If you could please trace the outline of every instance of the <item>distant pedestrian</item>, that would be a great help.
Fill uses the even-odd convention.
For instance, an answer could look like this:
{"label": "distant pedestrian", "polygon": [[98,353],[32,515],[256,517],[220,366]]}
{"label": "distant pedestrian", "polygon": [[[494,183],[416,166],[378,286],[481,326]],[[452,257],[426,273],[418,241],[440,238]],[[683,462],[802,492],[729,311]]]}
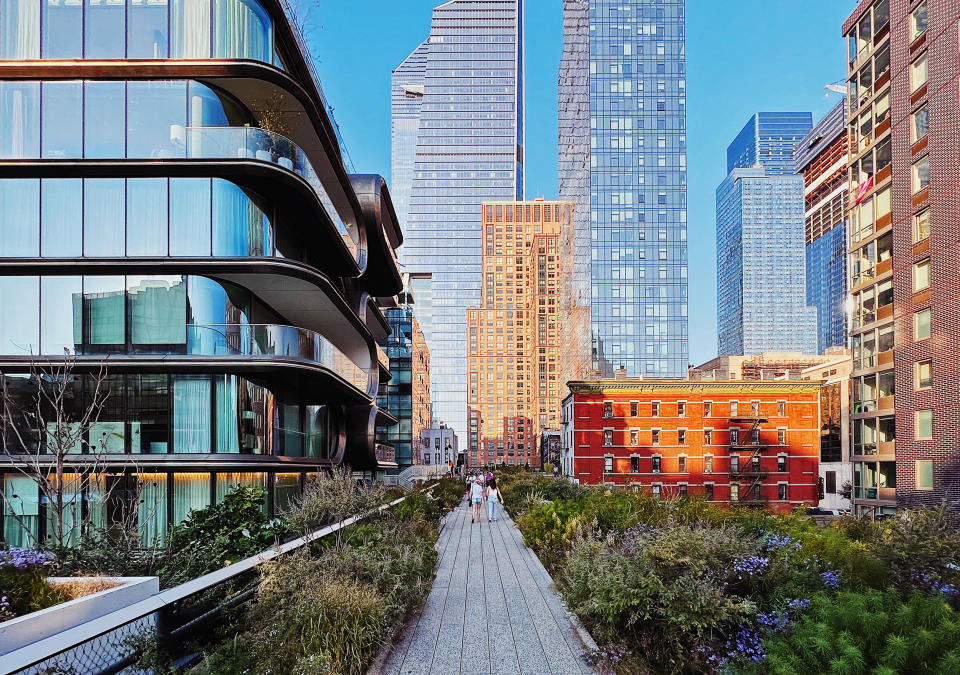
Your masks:
{"label": "distant pedestrian", "polygon": [[472,514],[471,523],[479,522],[481,517],[481,507],[483,500],[483,488],[479,479],[480,478],[475,478],[470,484],[470,499],[472,507]]}
{"label": "distant pedestrian", "polygon": [[486,489],[488,504],[488,521],[497,521],[498,506],[502,500],[501,493],[494,478],[491,478]]}

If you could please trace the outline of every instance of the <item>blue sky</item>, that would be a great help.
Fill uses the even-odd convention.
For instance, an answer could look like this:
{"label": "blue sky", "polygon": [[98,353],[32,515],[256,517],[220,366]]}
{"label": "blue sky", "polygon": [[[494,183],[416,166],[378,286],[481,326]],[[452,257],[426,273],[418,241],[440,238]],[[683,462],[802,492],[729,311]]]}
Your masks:
{"label": "blue sky", "polygon": [[[844,78],[845,65],[841,23],[855,6],[854,1],[822,0],[791,1],[785,0],[687,0],[688,196],[691,363],[700,364],[716,355],[715,188],[725,175],[725,148],[753,112],[760,110],[811,110],[816,121],[838,101],[836,94],[827,95],[823,85]],[[357,171],[390,174],[389,74],[428,34],[432,9],[441,0],[321,0],[312,17],[310,42],[318,60],[317,68]],[[556,85],[562,38],[562,0],[527,0],[526,20],[527,114],[527,196],[557,197]]]}

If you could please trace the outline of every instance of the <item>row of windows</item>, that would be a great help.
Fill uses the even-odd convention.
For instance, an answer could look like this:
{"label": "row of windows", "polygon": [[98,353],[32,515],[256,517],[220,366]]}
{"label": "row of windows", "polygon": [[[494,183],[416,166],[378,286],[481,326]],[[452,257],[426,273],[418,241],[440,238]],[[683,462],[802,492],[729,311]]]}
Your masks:
{"label": "row of windows", "polygon": [[[761,445],[761,430],[757,429],[750,430],[734,428],[727,429],[730,445]],[[603,446],[614,446],[614,430],[606,429],[603,432]],[[651,445],[661,445],[662,430],[654,428],[650,431]],[[713,445],[715,440],[713,435],[714,429],[703,429],[703,445]],[[638,447],[640,430],[629,429],[629,445]],[[677,445],[687,445],[687,429],[677,429]],[[786,445],[786,429],[780,428],[777,430],[777,444]],[[747,431],[751,432],[748,440]],[[741,436],[741,431],[746,432]]]}
{"label": "row of windows", "polygon": [[[664,473],[663,468],[662,456],[653,454],[650,458],[651,473]],[[704,455],[703,460],[703,473],[707,474],[714,473],[714,455]],[[681,454],[677,459],[677,473],[688,473],[687,456]],[[781,473],[787,472],[787,456],[779,455],[776,459],[776,472]],[[730,473],[738,473],[740,469],[740,457],[734,454],[729,456],[730,468]],[[614,455],[604,455],[604,473],[610,473],[614,471]],[[630,473],[640,473],[640,456],[630,456]],[[753,457],[750,463],[750,468],[754,471],[758,472],[762,470],[762,465],[759,457]]]}
{"label": "row of windows", "polygon": [[[603,401],[603,418],[614,418],[614,403],[610,401]],[[734,417],[741,413],[740,402],[736,401],[729,401],[729,416]],[[655,417],[660,416],[661,402],[653,400],[650,404],[650,416]],[[703,417],[713,416],[713,401],[703,401]],[[630,401],[630,417],[639,417],[640,401]],[[756,416],[760,415],[761,405],[760,401],[751,401],[749,410],[751,415]],[[786,401],[776,401],[777,415],[781,417],[786,416]],[[677,401],[677,417],[686,417],[686,401]]]}

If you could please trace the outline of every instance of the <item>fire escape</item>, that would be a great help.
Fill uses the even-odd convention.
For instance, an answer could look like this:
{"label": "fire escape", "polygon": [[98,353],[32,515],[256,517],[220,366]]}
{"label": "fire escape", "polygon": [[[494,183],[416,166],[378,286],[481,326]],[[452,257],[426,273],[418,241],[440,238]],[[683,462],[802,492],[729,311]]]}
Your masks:
{"label": "fire escape", "polygon": [[760,431],[761,425],[768,422],[767,418],[759,417],[755,412],[754,416],[734,416],[729,419],[731,424],[750,424],[749,428],[738,428],[736,440],[731,440],[730,446],[731,456],[731,481],[735,481],[740,487],[739,502],[748,505],[763,505],[770,499],[762,493],[763,482],[769,472],[763,468],[762,454],[769,447],[761,442]]}

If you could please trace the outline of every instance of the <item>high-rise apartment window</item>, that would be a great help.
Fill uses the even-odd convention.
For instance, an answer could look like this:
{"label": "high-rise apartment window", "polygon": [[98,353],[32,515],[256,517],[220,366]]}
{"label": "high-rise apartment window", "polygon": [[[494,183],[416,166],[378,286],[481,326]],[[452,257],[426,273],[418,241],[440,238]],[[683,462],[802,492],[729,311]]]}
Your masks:
{"label": "high-rise apartment window", "polygon": [[604,446],[613,446],[613,430],[604,430],[603,443]]}
{"label": "high-rise apartment window", "polygon": [[929,288],[930,284],[930,259],[927,258],[914,264],[913,269],[913,289],[915,293]]}
{"label": "high-rise apartment window", "polygon": [[655,454],[652,458],[652,471],[655,473],[661,473],[661,456]]}
{"label": "high-rise apartment window", "polygon": [[609,473],[613,472],[613,457],[607,454],[604,458],[604,472]]}
{"label": "high-rise apartment window", "polygon": [[928,359],[928,360],[919,361],[915,363],[915,389],[924,389],[932,387],[932,361]]}
{"label": "high-rise apartment window", "polygon": [[926,52],[910,65],[910,78],[911,92],[915,92],[927,82],[928,73],[927,66],[927,55]]}
{"label": "high-rise apartment window", "polygon": [[786,429],[778,429],[778,445],[786,445]]}
{"label": "high-rise apartment window", "polygon": [[685,410],[685,405],[686,405],[684,401],[680,401],[679,403],[678,401],[678,417],[685,417],[686,409]]}
{"label": "high-rise apartment window", "polygon": [[787,459],[786,455],[779,455],[777,458],[777,471],[782,473],[787,471],[786,463],[787,465]]}
{"label": "high-rise apartment window", "polygon": [[681,429],[679,430],[678,431],[678,444],[682,445],[686,444],[686,431],[685,429]]}
{"label": "high-rise apartment window", "polygon": [[604,401],[603,406],[603,418],[613,418],[613,403],[610,401]]}
{"label": "high-rise apartment window", "polygon": [[704,442],[703,440],[704,445],[712,445],[712,429],[705,429],[703,433],[704,435]]}
{"label": "high-rise apartment window", "polygon": [[926,104],[912,114],[911,118],[912,122],[911,124],[912,142],[916,142],[927,135],[929,128],[929,117],[928,106]]}
{"label": "high-rise apartment window", "polygon": [[652,445],[660,445],[660,429],[653,429],[651,433],[652,433]]}
{"label": "high-rise apartment window", "polygon": [[739,501],[739,485],[735,483],[730,483],[730,501],[735,502]]}
{"label": "high-rise apartment window", "polygon": [[786,500],[787,498],[788,487],[786,483],[779,483],[778,486],[778,499],[782,500]]}
{"label": "high-rise apartment window", "polygon": [[711,484],[705,484],[704,489],[705,497],[706,501],[714,501],[714,486],[711,482]]}
{"label": "high-rise apartment window", "polygon": [[639,457],[635,456],[630,457],[631,463],[631,473],[639,473]]}
{"label": "high-rise apartment window", "polygon": [[636,401],[630,401],[630,413],[631,417],[637,417],[639,414],[639,403]]}
{"label": "high-rise apartment window", "polygon": [[914,318],[914,340],[921,340],[929,338],[931,333],[931,309],[925,309],[915,313]]}
{"label": "high-rise apartment window", "polygon": [[928,238],[930,233],[930,228],[929,219],[930,213],[929,209],[925,209],[914,216],[913,221],[914,244]]}
{"label": "high-rise apartment window", "polygon": [[706,417],[712,417],[712,401],[705,401],[703,405],[704,405],[704,409],[703,416]]}
{"label": "high-rise apartment window", "polygon": [[927,17],[927,6],[926,2],[923,2],[911,13],[911,25],[912,31],[911,40],[914,40],[926,31],[928,22]]}
{"label": "high-rise apartment window", "polygon": [[687,472],[687,460],[686,456],[682,455],[678,457],[678,471],[682,473]]}
{"label": "high-rise apartment window", "polygon": [[918,410],[915,414],[915,438],[918,440],[928,440],[932,439],[932,430],[933,410]]}
{"label": "high-rise apartment window", "polygon": [[656,417],[660,416],[659,415],[659,402],[652,402],[651,407],[651,416]]}
{"label": "high-rise apartment window", "polygon": [[933,489],[934,476],[933,473],[933,460],[916,460],[916,489]]}
{"label": "high-rise apartment window", "polygon": [[712,473],[713,469],[713,455],[704,455],[704,473]]}

